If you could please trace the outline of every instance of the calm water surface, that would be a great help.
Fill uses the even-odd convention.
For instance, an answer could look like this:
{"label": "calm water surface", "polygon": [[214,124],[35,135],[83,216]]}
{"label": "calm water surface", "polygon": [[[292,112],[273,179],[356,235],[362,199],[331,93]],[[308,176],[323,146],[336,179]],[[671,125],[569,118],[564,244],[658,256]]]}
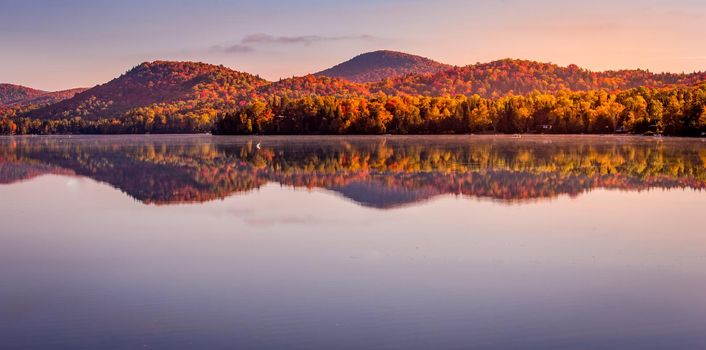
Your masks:
{"label": "calm water surface", "polygon": [[113,136],[0,138],[0,349],[705,349],[706,342],[706,141],[694,140],[618,137],[291,137]]}

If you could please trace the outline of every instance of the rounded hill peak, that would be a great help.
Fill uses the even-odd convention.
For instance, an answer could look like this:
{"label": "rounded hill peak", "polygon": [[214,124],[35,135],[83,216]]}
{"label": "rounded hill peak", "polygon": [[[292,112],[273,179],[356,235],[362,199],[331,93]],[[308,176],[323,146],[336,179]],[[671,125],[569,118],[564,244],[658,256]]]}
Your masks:
{"label": "rounded hill peak", "polygon": [[379,50],[362,54],[340,64],[316,74],[326,76],[344,79],[354,82],[363,83],[371,82],[413,74],[419,74],[434,73],[451,67],[424,57],[391,50]]}

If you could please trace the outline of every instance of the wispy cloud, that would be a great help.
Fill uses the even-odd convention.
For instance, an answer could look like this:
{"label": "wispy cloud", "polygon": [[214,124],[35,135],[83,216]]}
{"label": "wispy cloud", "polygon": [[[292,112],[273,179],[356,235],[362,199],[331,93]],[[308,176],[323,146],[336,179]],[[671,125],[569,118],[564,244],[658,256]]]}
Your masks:
{"label": "wispy cloud", "polygon": [[253,52],[254,48],[251,46],[240,44],[236,44],[232,45],[228,45],[224,46],[220,45],[216,45],[211,47],[211,51],[215,52],[232,53],[246,53]]}
{"label": "wispy cloud", "polygon": [[292,36],[277,36],[261,33],[248,35],[242,39],[242,44],[297,44],[310,45],[317,42],[332,41],[358,40],[367,41],[376,39],[370,35],[357,35],[335,36],[322,36],[314,35]]}
{"label": "wispy cloud", "polygon": [[302,45],[306,46],[321,42],[344,41],[350,40],[365,41],[372,41],[378,39],[370,35],[354,35],[332,36],[307,35],[295,36],[277,36],[261,33],[257,33],[245,36],[239,43],[227,45],[216,45],[211,47],[209,51],[220,53],[225,53],[238,54],[254,52],[257,46],[288,45]]}

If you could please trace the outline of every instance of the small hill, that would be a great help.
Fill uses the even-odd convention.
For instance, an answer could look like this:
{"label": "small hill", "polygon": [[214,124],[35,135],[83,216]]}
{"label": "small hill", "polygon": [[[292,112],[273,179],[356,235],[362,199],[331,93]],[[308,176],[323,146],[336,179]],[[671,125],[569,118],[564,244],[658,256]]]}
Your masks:
{"label": "small hill", "polygon": [[20,115],[24,115],[30,111],[50,105],[72,97],[77,94],[85,90],[81,88],[67,90],[54,92],[49,92],[12,84],[0,84],[0,118],[10,117],[11,118]]}
{"label": "small hill", "polygon": [[4,84],[0,84],[0,105],[8,105],[20,102],[24,100],[30,99],[49,93],[46,91],[38,90],[23,86],[11,84]]}
{"label": "small hill", "polygon": [[38,106],[44,106],[59,102],[73,97],[77,94],[87,90],[86,88],[73,88],[75,89],[61,90],[63,91],[50,92],[30,98],[25,99],[12,105],[19,106],[27,106],[31,105]]}
{"label": "small hill", "polygon": [[400,77],[410,74],[422,74],[435,73],[452,67],[423,57],[394,51],[376,51],[359,55],[350,60],[318,73],[315,75],[319,75],[344,79],[352,82],[365,83],[378,81],[390,78]]}
{"label": "small hill", "polygon": [[146,115],[165,113],[171,116],[189,113],[203,113],[208,112],[215,115],[214,109],[236,104],[238,98],[248,91],[269,83],[259,77],[221,66],[192,62],[155,61],[143,63],[107,83],[103,84],[82,92],[72,98],[32,112],[29,116],[48,119],[68,119],[78,117],[83,119],[120,118],[137,109],[154,108],[151,112],[147,110],[140,111]]}
{"label": "small hill", "polygon": [[462,94],[467,95],[477,94],[483,97],[497,97],[509,94],[521,95],[536,91],[551,93],[563,90],[584,91],[592,90],[619,91],[643,86],[650,87],[690,86],[706,80],[706,73],[700,72],[685,74],[661,73],[657,74],[644,70],[627,70],[595,72],[580,68],[574,64],[564,67],[553,64],[525,60],[505,59],[491,62],[452,68],[432,74],[418,74],[395,78],[390,81],[372,83],[369,89],[373,92],[381,91],[390,94],[405,94],[434,96]]}
{"label": "small hill", "polygon": [[72,97],[78,93],[87,90],[83,88],[78,88],[53,92],[44,91],[30,88],[23,86],[11,84],[0,84],[0,105],[15,107],[23,107],[31,105],[42,106],[58,102]]}

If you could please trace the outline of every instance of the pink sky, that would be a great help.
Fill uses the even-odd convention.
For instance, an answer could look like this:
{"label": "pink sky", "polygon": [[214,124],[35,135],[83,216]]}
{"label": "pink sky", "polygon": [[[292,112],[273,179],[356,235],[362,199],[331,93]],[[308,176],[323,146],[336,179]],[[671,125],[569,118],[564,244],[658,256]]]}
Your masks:
{"label": "pink sky", "polygon": [[364,52],[379,49],[390,49],[422,55],[448,64],[463,65],[509,57],[535,60],[567,65],[572,63],[594,70],[633,68],[675,72],[706,70],[706,2],[694,0],[601,0],[586,2],[549,0],[527,1],[522,0],[480,1],[442,0],[433,2],[414,0],[363,0],[346,2],[317,0],[299,1],[270,0],[254,1],[205,0],[99,1],[1,0],[0,8],[0,45],[3,49],[0,82],[14,83],[49,90],[95,85],[108,81],[141,62],[159,59],[200,61],[219,64],[260,75],[271,80],[319,71]]}

